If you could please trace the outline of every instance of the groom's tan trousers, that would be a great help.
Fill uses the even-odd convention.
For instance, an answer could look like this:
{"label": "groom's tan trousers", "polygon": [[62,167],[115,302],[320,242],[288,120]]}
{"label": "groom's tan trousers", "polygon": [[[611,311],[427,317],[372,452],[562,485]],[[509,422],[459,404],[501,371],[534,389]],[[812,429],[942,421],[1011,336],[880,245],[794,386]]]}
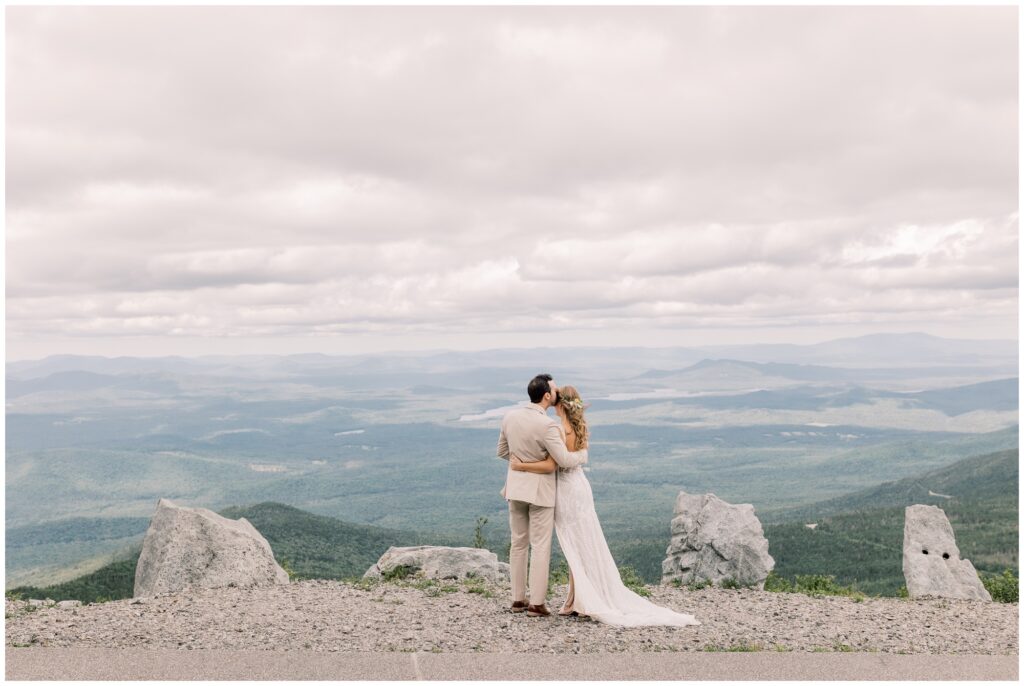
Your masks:
{"label": "groom's tan trousers", "polygon": [[529,582],[530,595],[529,605],[542,605],[546,602],[549,570],[551,542],[554,523],[554,507],[545,507],[522,501],[509,500],[510,526],[511,531],[510,570],[513,600],[518,601],[526,598],[527,563],[527,548],[530,547]]}

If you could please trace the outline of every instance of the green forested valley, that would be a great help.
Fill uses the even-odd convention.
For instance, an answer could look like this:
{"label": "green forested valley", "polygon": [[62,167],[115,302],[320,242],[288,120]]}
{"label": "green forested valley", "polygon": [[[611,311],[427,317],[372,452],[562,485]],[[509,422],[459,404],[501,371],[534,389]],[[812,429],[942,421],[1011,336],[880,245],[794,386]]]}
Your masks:
{"label": "green forested valley", "polygon": [[[1018,451],[1006,450],[961,460],[942,468],[808,506],[760,514],[777,574],[785,578],[811,574],[835,576],[836,581],[872,595],[896,595],[904,582],[902,572],[902,545],[904,506],[917,503],[940,505],[950,519],[962,557],[969,558],[981,574],[997,574],[1008,568],[1018,575]],[[224,507],[219,514],[234,519],[246,517],[269,542],[279,562],[300,578],[341,578],[361,576],[389,546],[426,545],[473,545],[472,531],[460,538],[449,535],[406,531],[345,522],[273,501],[253,505]],[[139,550],[137,545],[130,557],[65,583],[40,588],[24,586],[7,591],[33,597],[76,598],[85,601],[131,597]],[[632,532],[613,528],[608,542],[619,567],[633,567],[647,583],[660,582],[661,564],[668,542],[668,522],[657,531]],[[507,561],[507,524],[503,520],[490,522],[481,529],[489,548]],[[560,554],[555,542],[552,565],[559,564]],[[126,531],[139,522],[125,521]]]}

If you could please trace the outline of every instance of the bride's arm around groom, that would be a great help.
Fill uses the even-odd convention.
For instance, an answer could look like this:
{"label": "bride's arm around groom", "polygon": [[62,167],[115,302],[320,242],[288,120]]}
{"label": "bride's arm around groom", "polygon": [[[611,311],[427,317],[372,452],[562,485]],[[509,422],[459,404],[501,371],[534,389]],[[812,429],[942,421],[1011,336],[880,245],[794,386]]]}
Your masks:
{"label": "bride's arm around groom", "polygon": [[[551,419],[545,428],[542,441],[544,449],[549,457],[555,461],[560,468],[571,468],[588,462],[588,453],[587,449],[571,452],[567,450],[566,444],[560,428],[555,420]],[[497,446],[496,457],[510,461],[510,451],[504,423],[503,421],[500,431]],[[515,456],[521,461],[521,457]]]}

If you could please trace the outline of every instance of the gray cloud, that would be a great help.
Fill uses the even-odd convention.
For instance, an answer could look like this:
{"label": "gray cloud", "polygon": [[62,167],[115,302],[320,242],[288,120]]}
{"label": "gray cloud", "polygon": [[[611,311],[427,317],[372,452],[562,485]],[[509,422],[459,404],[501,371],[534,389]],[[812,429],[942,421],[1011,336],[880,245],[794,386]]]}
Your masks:
{"label": "gray cloud", "polygon": [[805,327],[823,332],[913,327],[936,332],[960,325],[974,335],[1015,337],[1018,269],[1016,8],[933,7],[672,8],[10,7],[7,16],[7,315],[9,357],[32,355],[44,339],[51,350],[73,350],[83,338],[138,336],[268,337],[391,336],[442,330],[469,337],[492,332],[601,331],[604,343],[695,327],[728,330]]}

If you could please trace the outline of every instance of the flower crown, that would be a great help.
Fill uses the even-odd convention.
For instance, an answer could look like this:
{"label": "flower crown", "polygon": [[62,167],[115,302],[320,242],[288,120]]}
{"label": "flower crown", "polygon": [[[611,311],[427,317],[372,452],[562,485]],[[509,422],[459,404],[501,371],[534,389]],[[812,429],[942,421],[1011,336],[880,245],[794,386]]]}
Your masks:
{"label": "flower crown", "polygon": [[585,408],[585,407],[581,399],[577,398],[569,399],[564,399],[559,400],[562,404],[572,406],[576,408],[581,410]]}

